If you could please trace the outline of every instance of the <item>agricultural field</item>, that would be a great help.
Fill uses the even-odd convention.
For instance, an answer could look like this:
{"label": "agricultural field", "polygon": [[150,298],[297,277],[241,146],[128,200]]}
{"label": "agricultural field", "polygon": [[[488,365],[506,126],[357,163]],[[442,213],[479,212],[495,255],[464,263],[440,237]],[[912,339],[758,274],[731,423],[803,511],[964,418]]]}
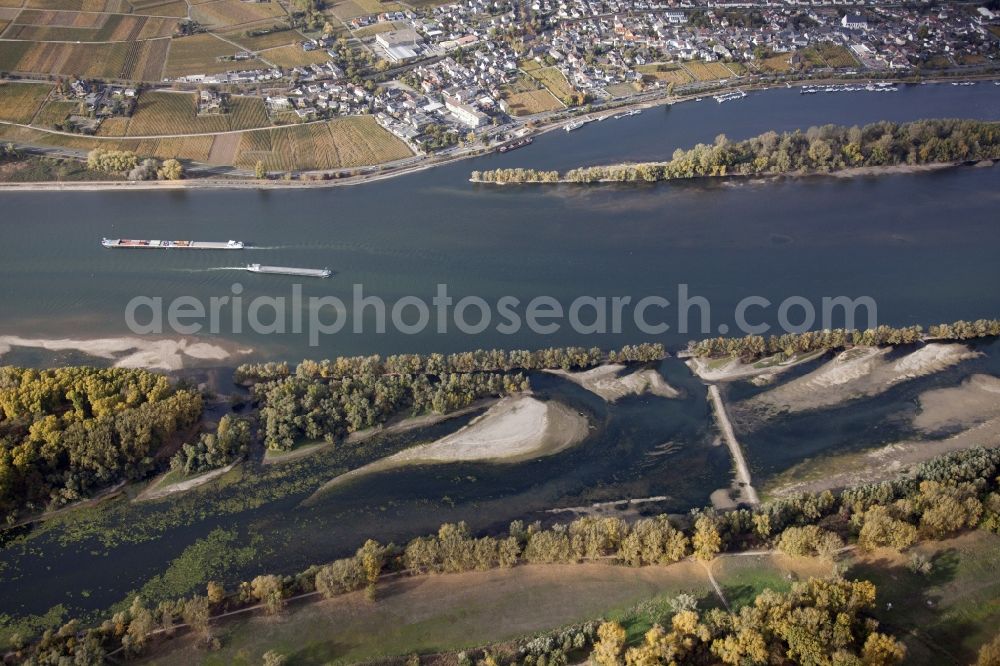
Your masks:
{"label": "agricultural field", "polygon": [[131,13],[131,7],[126,0],[24,0],[24,8],[107,13],[117,13],[126,14]]}
{"label": "agricultural field", "polygon": [[405,144],[376,123],[371,116],[358,116],[325,122],[290,126],[244,133],[236,154],[234,166],[252,171],[259,159],[269,171],[316,170],[366,166],[408,157],[412,154]]}
{"label": "agricultural field", "polygon": [[686,70],[677,65],[667,64],[648,64],[639,66],[635,69],[645,77],[649,77],[666,84],[672,83],[676,85],[680,85],[692,82],[693,78]]}
{"label": "agricultural field", "polygon": [[827,66],[835,68],[852,68],[858,66],[858,62],[846,47],[828,42],[823,42],[816,47],[819,54],[825,62]]}
{"label": "agricultural field", "polygon": [[730,78],[734,75],[723,63],[717,62],[706,62],[692,61],[683,64],[684,69],[695,79],[699,81],[710,81]]}
{"label": "agricultural field", "polygon": [[0,70],[27,73],[111,79],[117,78],[121,76],[129,50],[133,45],[126,43],[92,44],[12,42],[0,42]]}
{"label": "agricultural field", "polygon": [[284,17],[288,15],[279,3],[273,1],[269,2],[250,3],[239,0],[215,0],[211,2],[194,5],[191,10],[191,15],[194,20],[212,30],[216,29],[253,24],[279,17]]}
{"label": "agricultural field", "polygon": [[572,98],[577,92],[569,83],[561,72],[554,67],[545,67],[526,71],[530,74],[529,75],[536,79],[543,85],[558,99],[564,102]]}
{"label": "agricultural field", "polygon": [[[153,135],[192,134],[218,132],[265,127],[270,125],[261,98],[232,96],[231,101],[232,107],[229,113],[198,115],[195,94],[167,92],[145,92],[140,95],[136,109],[126,127],[123,136],[134,137]],[[110,136],[112,130],[105,131],[100,134]]]}
{"label": "agricultural field", "polygon": [[258,53],[259,57],[276,66],[288,69],[299,66],[327,63],[330,59],[324,50],[318,49],[306,52],[297,43],[265,50]]}
{"label": "agricultural field", "polygon": [[31,41],[60,41],[105,42],[133,41],[163,37],[169,37],[173,34],[177,24],[176,19],[141,16],[98,14],[84,14],[72,12],[38,12],[33,11],[26,17],[20,16],[7,30],[4,38]]}
{"label": "agricultural field", "polygon": [[0,120],[17,123],[25,124],[29,123],[54,86],[46,84],[3,82],[0,86]]}
{"label": "agricultural field", "polygon": [[304,36],[296,30],[286,28],[262,35],[247,36],[248,31],[243,30],[226,33],[221,36],[239,44],[249,51],[258,51],[298,43],[304,40]]}
{"label": "agricultural field", "polygon": [[194,74],[210,74],[243,70],[263,69],[267,66],[258,59],[236,61],[219,61],[219,57],[236,55],[238,48],[210,34],[199,34],[172,40],[163,76],[171,78]]}
{"label": "agricultural field", "polygon": [[1,36],[4,30],[5,30],[9,23],[7,20],[1,19],[0,20],[0,34]]}

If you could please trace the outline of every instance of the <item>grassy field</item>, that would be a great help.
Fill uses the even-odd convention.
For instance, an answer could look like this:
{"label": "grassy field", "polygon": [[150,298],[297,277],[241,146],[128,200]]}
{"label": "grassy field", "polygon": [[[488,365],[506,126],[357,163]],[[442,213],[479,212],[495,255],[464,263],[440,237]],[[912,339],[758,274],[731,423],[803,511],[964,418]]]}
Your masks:
{"label": "grassy field", "polygon": [[2,82],[0,86],[0,120],[25,124],[31,120],[52,89],[52,85],[44,84],[21,83],[13,82]]}
{"label": "grassy field", "polygon": [[263,69],[267,67],[260,60],[254,59],[239,61],[221,61],[217,58],[224,56],[233,56],[240,49],[210,34],[200,34],[172,40],[164,73],[165,77],[173,78],[194,74],[211,74],[232,71]]}
{"label": "grassy field", "polygon": [[466,648],[588,620],[614,608],[624,609],[659,593],[688,591],[701,595],[708,592],[707,581],[696,565],[687,563],[675,567],[634,569],[596,565],[526,566],[507,571],[492,571],[395,580],[380,587],[380,600],[372,605],[359,593],[299,608],[280,621],[257,617],[232,623],[223,630],[224,649],[212,654],[199,653],[186,646],[161,658],[147,659],[148,664],[258,664],[262,653],[271,648],[291,657],[290,663],[348,663],[408,652],[434,652]]}
{"label": "grassy field", "polygon": [[554,67],[545,67],[528,71],[529,75],[535,78],[553,94],[558,100],[563,101],[572,97],[576,92],[569,83],[561,72]]}
{"label": "grassy field", "polygon": [[504,97],[513,116],[522,116],[563,109],[565,105],[558,100],[546,89],[511,94]]}
{"label": "grassy field", "polygon": [[78,107],[78,103],[73,101],[47,101],[39,110],[33,119],[31,124],[42,127],[53,127],[58,123],[62,123],[71,114],[75,112]]}
{"label": "grassy field", "polygon": [[913,574],[906,566],[907,556],[889,552],[879,552],[854,558],[847,575],[871,579],[879,589],[879,602],[874,614],[882,624],[901,637],[908,646],[908,663],[927,664],[954,663],[972,663],[980,646],[994,636],[1000,623],[1000,536],[982,531],[977,531],[951,540],[921,543],[914,549],[931,559],[934,567],[929,575]]}
{"label": "grassy field", "polygon": [[693,77],[699,81],[706,81],[728,79],[734,75],[723,63],[717,62],[705,62],[693,61],[684,63],[683,68]]}
{"label": "grassy field", "polygon": [[791,70],[791,66],[790,59],[791,55],[787,53],[779,53],[765,58],[758,63],[759,70],[783,73]]}
{"label": "grassy field", "polygon": [[369,116],[356,116],[327,122],[284,127],[244,133],[237,151],[235,165],[240,168],[253,170],[257,161],[261,160],[269,171],[318,170],[366,166],[408,157],[412,154],[405,144],[380,126]]}
{"label": "grassy field", "polygon": [[246,49],[251,51],[255,51],[293,44],[295,44],[304,40],[303,35],[296,30],[285,29],[257,36],[248,37],[245,30],[227,33],[223,35],[226,39],[238,43]]}
{"label": "grassy field", "polygon": [[533,77],[522,74],[511,83],[505,86],[501,92],[503,98],[509,106],[511,113],[516,116],[521,116],[560,109],[565,106],[558,100]]}
{"label": "grassy field", "polygon": [[324,50],[319,49],[307,52],[302,49],[298,44],[291,44],[261,51],[258,56],[279,67],[288,68],[313,64],[327,63],[330,59]]}
{"label": "grassy field", "polygon": [[401,10],[403,6],[395,2],[380,2],[380,0],[343,0],[339,2],[327,2],[327,12],[341,21],[345,21],[362,16]]}

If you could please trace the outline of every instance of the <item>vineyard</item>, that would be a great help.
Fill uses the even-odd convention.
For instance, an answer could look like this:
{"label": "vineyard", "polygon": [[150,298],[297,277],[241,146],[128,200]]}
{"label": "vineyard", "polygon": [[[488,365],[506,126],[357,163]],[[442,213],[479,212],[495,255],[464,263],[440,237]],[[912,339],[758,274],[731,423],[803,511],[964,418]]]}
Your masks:
{"label": "vineyard", "polygon": [[89,78],[116,78],[122,70],[127,52],[130,45],[126,43],[93,44],[11,42],[0,42],[0,70],[7,71],[70,76]]}
{"label": "vineyard", "polygon": [[46,84],[40,84],[5,82],[0,84],[0,120],[25,124],[29,123],[53,87]]}
{"label": "vineyard", "polygon": [[727,79],[733,76],[733,72],[726,67],[723,63],[717,62],[708,62],[692,61],[684,64],[684,68],[698,81],[709,81],[714,80]]}
{"label": "vineyard", "polygon": [[287,16],[283,8],[276,2],[264,2],[250,3],[239,0],[216,0],[206,3],[194,5],[190,14],[194,20],[210,29],[218,29],[230,26],[241,26]]}
{"label": "vineyard", "polygon": [[26,0],[24,7],[27,8],[106,13],[122,13],[126,14],[131,12],[131,8],[126,0]]}
{"label": "vineyard", "polygon": [[693,77],[685,70],[676,65],[664,64],[649,64],[636,67],[636,70],[645,76],[654,78],[656,80],[666,84],[682,85],[693,81]]}
{"label": "vineyard", "polygon": [[135,111],[127,127],[126,136],[209,133],[268,126],[268,122],[262,99],[257,98],[231,97],[232,108],[229,113],[221,114],[197,115],[196,95],[187,93],[161,92],[146,92],[141,94]]}
{"label": "vineyard", "polygon": [[405,144],[385,130],[369,116],[357,116],[330,121],[326,123],[316,123],[243,133],[234,164],[238,168],[253,170],[259,159],[269,171],[320,170],[366,166],[408,157],[412,154]]}

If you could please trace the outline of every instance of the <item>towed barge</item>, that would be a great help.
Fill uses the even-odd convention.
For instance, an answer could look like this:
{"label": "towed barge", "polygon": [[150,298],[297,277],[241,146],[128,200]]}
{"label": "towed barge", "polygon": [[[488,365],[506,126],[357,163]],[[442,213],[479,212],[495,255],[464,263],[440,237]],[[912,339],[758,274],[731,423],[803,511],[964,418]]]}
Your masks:
{"label": "towed barge", "polygon": [[300,268],[262,265],[258,263],[254,263],[246,265],[245,270],[255,273],[287,275],[296,276],[307,277],[328,278],[333,274],[329,268],[320,269]]}
{"label": "towed barge", "polygon": [[237,250],[246,248],[245,243],[241,241],[231,240],[224,242],[195,241],[187,240],[140,240],[103,238],[101,245],[106,248],[133,248],[156,249],[172,249],[176,248],[183,249],[226,250]]}

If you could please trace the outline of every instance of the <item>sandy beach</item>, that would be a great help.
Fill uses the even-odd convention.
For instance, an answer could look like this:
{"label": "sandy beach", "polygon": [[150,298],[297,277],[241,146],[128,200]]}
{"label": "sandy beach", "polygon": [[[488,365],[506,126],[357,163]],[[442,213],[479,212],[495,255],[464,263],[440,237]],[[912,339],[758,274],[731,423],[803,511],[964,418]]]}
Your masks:
{"label": "sandy beach", "polygon": [[623,364],[606,364],[581,372],[570,372],[557,369],[545,371],[564,378],[578,385],[610,402],[614,402],[628,395],[639,395],[647,393],[667,398],[676,398],[681,394],[666,382],[655,369],[646,369],[621,376],[621,372],[627,368]]}
{"label": "sandy beach", "polygon": [[875,396],[902,382],[941,371],[979,355],[963,344],[928,343],[896,360],[888,359],[892,347],[877,348],[859,347],[844,351],[814,371],[752,398],[740,405],[740,410],[759,410],[765,413],[782,411],[796,412],[833,406],[855,398]]}
{"label": "sandy beach", "polygon": [[48,351],[76,351],[92,356],[113,361],[113,367],[170,370],[178,370],[200,361],[225,361],[238,354],[242,355],[250,353],[251,349],[228,350],[220,345],[186,339],[160,339],[133,337],[101,338],[88,340],[67,338],[55,339],[27,338],[9,335],[0,337],[0,358],[16,347],[40,349]]}
{"label": "sandy beach", "polygon": [[456,462],[483,462],[512,463],[555,454],[582,441],[588,435],[589,425],[586,417],[555,401],[543,402],[529,395],[504,398],[484,413],[456,432],[429,444],[419,445],[338,476],[320,488],[315,495],[350,480],[369,474],[414,464],[432,464]]}
{"label": "sandy beach", "polygon": [[919,396],[920,411],[914,418],[914,426],[923,432],[930,433],[954,427],[976,425],[995,418],[1000,418],[1000,378],[983,374],[976,374],[963,381],[960,386],[929,390]]}

